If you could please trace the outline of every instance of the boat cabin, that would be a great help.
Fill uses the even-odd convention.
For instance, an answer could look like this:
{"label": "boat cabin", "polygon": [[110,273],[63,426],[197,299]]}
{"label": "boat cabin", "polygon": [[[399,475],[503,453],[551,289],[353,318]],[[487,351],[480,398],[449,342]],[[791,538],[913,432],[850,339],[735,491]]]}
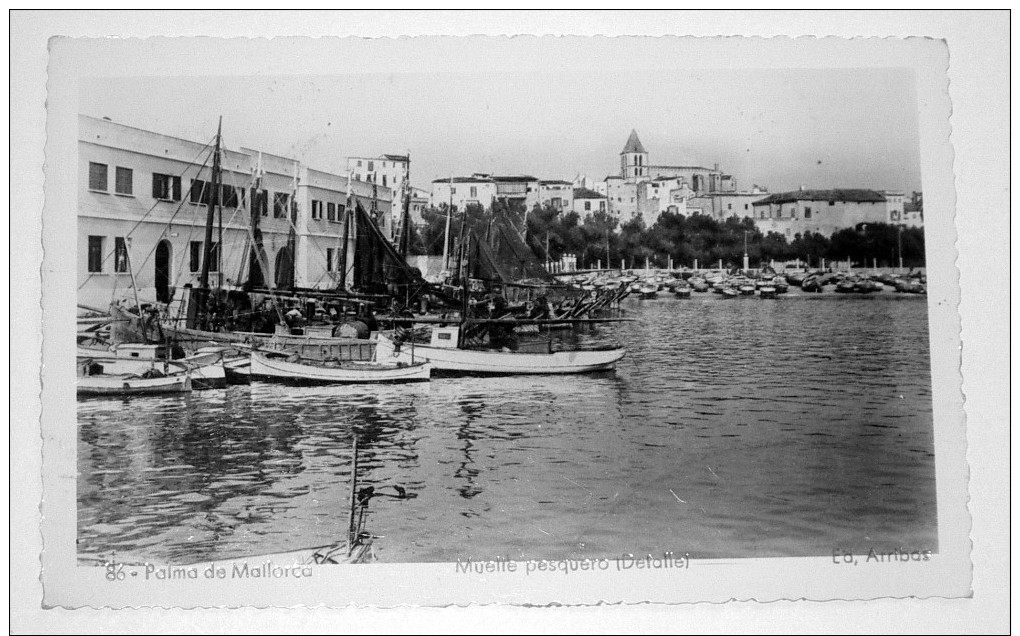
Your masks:
{"label": "boat cabin", "polygon": [[433,328],[429,345],[435,348],[451,348],[456,349],[458,346],[460,326],[444,326]]}

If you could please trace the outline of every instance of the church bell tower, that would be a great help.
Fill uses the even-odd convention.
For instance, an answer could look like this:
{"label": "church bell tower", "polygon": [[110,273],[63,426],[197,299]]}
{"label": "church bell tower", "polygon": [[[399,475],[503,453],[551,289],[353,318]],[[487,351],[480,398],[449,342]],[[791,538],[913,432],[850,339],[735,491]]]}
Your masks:
{"label": "church bell tower", "polygon": [[620,153],[621,159],[621,176],[627,181],[634,181],[643,180],[649,177],[648,164],[648,154],[645,150],[638,137],[636,130],[632,130],[624,148]]}

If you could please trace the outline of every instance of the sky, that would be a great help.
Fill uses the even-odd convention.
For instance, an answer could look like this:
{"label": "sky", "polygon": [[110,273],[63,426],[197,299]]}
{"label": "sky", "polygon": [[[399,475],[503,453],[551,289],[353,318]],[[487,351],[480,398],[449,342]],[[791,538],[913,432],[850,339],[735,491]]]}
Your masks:
{"label": "sky", "polygon": [[516,72],[372,73],[339,75],[135,77],[96,77],[80,85],[78,112],[157,132],[205,143],[215,134],[217,117],[223,115],[223,138],[227,148],[249,147],[298,159],[316,169],[344,173],[347,157],[410,153],[412,184],[429,190],[431,180],[476,173],[527,174],[543,179],[572,179],[580,173],[599,180],[619,172],[619,155],[632,128],[636,129],[653,165],[715,165],[735,177],[740,190],[758,184],[774,192],[799,188],[855,187],[909,191],[921,189],[917,104],[913,70],[890,68],[822,69],[636,69],[626,72]]}

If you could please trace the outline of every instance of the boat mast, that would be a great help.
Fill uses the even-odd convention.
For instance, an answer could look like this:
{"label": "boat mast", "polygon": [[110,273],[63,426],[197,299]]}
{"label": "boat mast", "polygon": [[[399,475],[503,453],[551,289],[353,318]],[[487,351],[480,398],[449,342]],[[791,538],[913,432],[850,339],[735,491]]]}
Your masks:
{"label": "boat mast", "polygon": [[[203,262],[200,276],[198,317],[199,321],[199,328],[205,329],[207,320],[207,301],[209,289],[209,277],[212,254],[213,226],[218,198],[219,184],[222,117],[220,115],[215,145],[207,211],[205,238],[203,249]],[[221,250],[221,246],[217,246],[217,258]]]}
{"label": "boat mast", "polygon": [[407,256],[410,248],[410,207],[411,191],[409,179],[410,179],[410,158],[409,151],[406,157],[407,161],[407,170],[404,176],[404,182],[402,188],[404,194],[403,199],[403,205],[401,225],[400,246],[400,255],[406,261]]}
{"label": "boat mast", "polygon": [[261,195],[263,172],[262,155],[261,151],[258,156],[258,163],[249,200],[251,230],[253,242],[252,252],[249,256],[249,275],[246,287],[249,291],[256,288],[264,287],[264,275],[260,261],[263,250],[263,238],[260,225],[261,207],[263,200]]}
{"label": "boat mast", "polygon": [[352,554],[358,537],[357,510],[358,505],[357,496],[358,447],[358,441],[356,435],[353,442],[352,463],[351,492],[350,493],[350,510],[348,536],[348,557]]}
{"label": "boat mast", "polygon": [[453,202],[453,178],[451,174],[449,187],[450,191],[450,196],[445,227],[443,257],[443,270],[448,270],[449,266],[449,253],[450,231]]}
{"label": "boat mast", "polygon": [[346,280],[348,269],[347,267],[350,221],[352,205],[352,173],[349,169],[347,177],[347,193],[342,223],[342,237],[340,261],[340,269],[341,275],[339,288],[346,290]]}

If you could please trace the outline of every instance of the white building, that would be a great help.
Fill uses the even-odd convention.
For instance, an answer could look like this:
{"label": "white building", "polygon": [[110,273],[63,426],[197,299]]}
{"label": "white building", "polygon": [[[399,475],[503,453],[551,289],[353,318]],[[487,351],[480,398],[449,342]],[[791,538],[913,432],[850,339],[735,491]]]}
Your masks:
{"label": "white building", "polygon": [[888,223],[889,214],[885,196],[875,190],[857,189],[803,190],[773,194],[752,203],[755,223],[762,233],[777,232],[792,240],[797,234],[818,233],[827,236],[841,229],[854,227],[861,223]]}
{"label": "white building", "polygon": [[687,202],[688,211],[710,216],[720,221],[733,216],[742,217],[753,217],[755,213],[753,204],[767,197],[770,193],[755,185],[750,191],[704,193],[690,198]]}
{"label": "white building", "polygon": [[412,223],[417,227],[422,227],[426,224],[423,215],[424,210],[429,207],[429,193],[425,190],[415,187],[411,187],[411,199],[409,211]]}
{"label": "white building", "polygon": [[538,203],[543,206],[547,204],[551,205],[554,209],[563,211],[573,209],[573,186],[572,182],[561,180],[542,180],[538,182]]}
{"label": "white building", "polygon": [[608,201],[606,196],[587,188],[574,186],[573,191],[573,211],[579,214],[582,219],[598,212],[608,213]]}
{"label": "white building", "polygon": [[[211,150],[208,145],[86,116],[79,116],[78,241],[79,303],[101,309],[123,298],[165,302],[182,297],[178,290],[186,286],[198,287],[202,266],[211,176]],[[210,284],[230,287],[247,281],[254,211],[262,236],[262,252],[258,258],[267,286],[335,287],[336,273],[347,269],[338,262],[342,237],[342,220],[347,200],[347,177],[312,170],[295,160],[246,149],[221,151],[220,214],[214,220]],[[374,188],[369,184],[352,182],[352,195],[370,210]],[[390,190],[376,187],[376,209],[390,212]],[[290,237],[293,230],[293,256]]]}
{"label": "white building", "polygon": [[385,232],[385,236],[392,239],[404,207],[405,186],[409,178],[410,163],[408,155],[385,154],[377,157],[347,157],[347,170],[352,173],[355,180],[379,185],[392,191],[392,217],[389,213],[383,215]]}
{"label": "white building", "polygon": [[496,182],[489,176],[476,175],[469,177],[453,177],[445,179],[437,179],[432,182],[431,205],[437,207],[446,204],[451,204],[459,210],[463,210],[468,205],[480,205],[486,208],[490,208],[497,194]]}

